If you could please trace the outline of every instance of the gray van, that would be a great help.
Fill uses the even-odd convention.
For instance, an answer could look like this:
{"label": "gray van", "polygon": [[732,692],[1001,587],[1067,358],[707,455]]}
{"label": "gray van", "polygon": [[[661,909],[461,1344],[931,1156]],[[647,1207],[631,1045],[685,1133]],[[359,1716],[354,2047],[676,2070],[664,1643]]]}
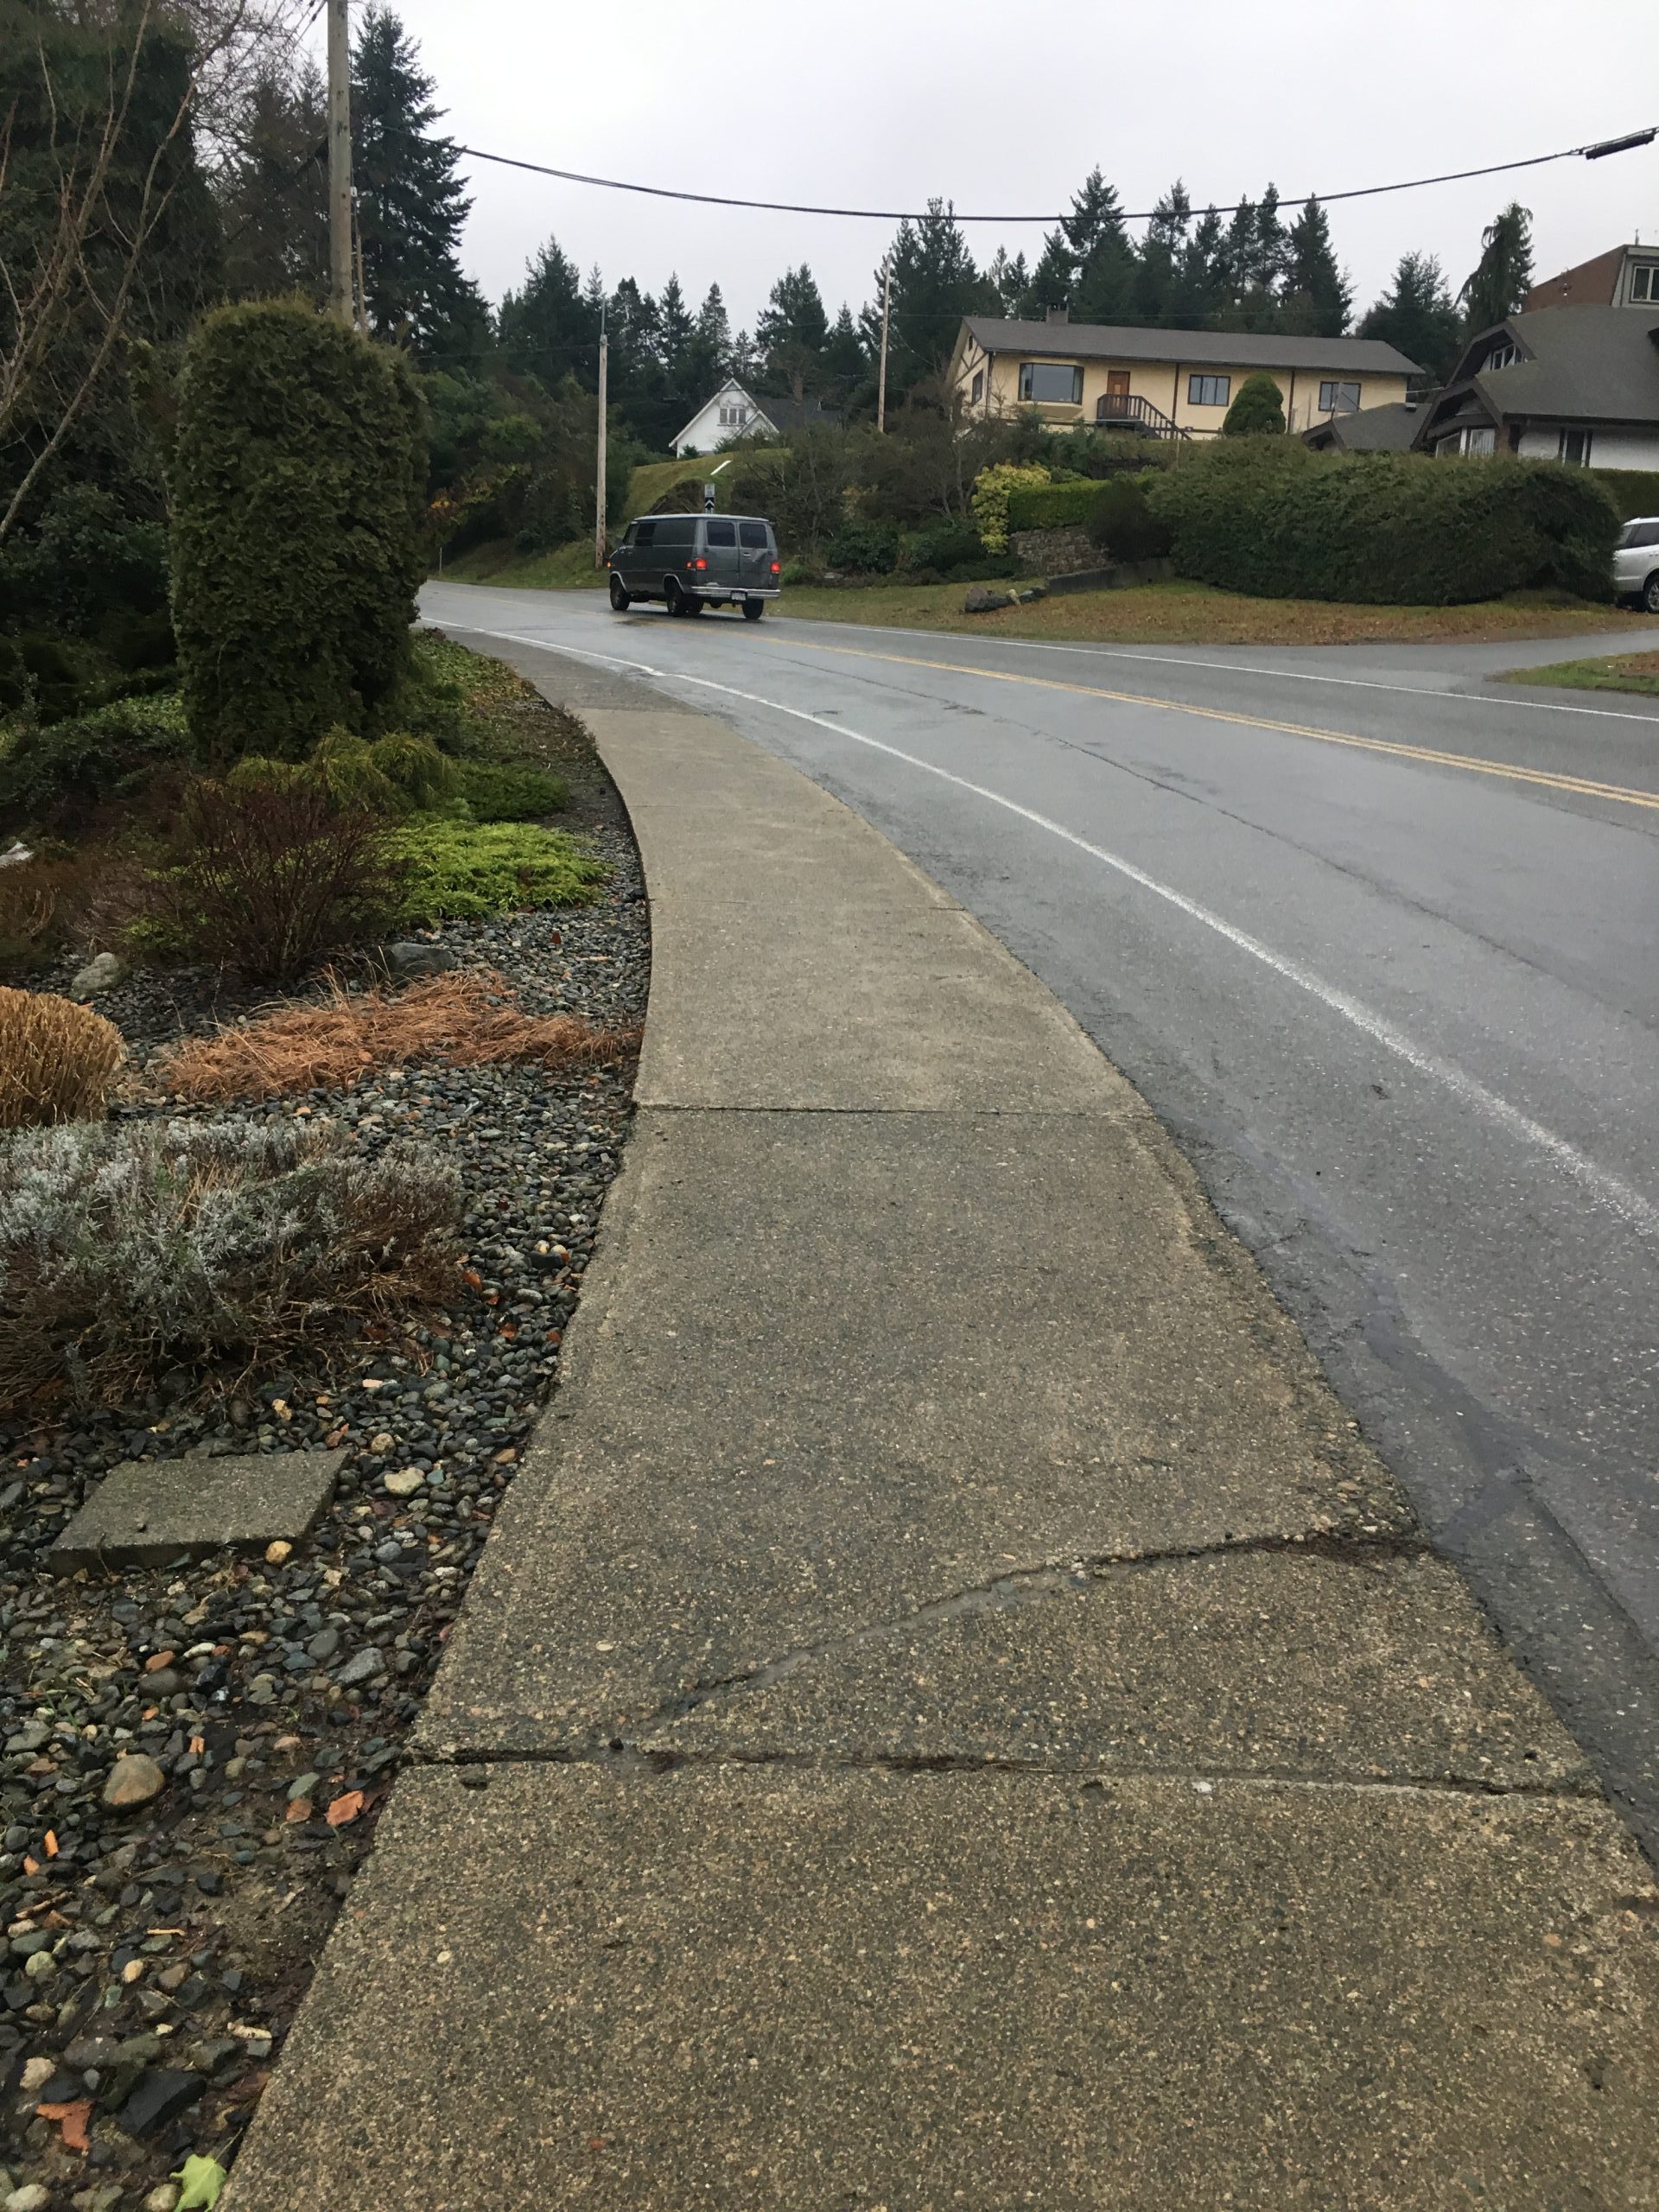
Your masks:
{"label": "gray van", "polygon": [[633,600],[664,600],[671,615],[698,615],[709,605],[734,604],[752,621],[760,620],[766,601],[779,596],[780,563],[772,525],[760,518],[690,513],[654,515],[633,519],[609,559],[609,593],[613,608],[624,612]]}

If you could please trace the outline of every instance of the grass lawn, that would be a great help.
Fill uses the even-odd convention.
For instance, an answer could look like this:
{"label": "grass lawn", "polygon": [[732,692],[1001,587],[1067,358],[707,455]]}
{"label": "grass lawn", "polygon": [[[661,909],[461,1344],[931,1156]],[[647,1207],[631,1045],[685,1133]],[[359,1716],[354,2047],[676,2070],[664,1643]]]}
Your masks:
{"label": "grass lawn", "polygon": [[1077,641],[1227,645],[1321,645],[1372,640],[1410,641],[1453,639],[1474,642],[1618,630],[1633,619],[1617,609],[1543,592],[1516,594],[1503,600],[1452,607],[1398,607],[1249,597],[1180,581],[1148,586],[1059,596],[983,615],[966,616],[961,609],[965,589],[960,584],[785,588],[779,612],[824,620]]}
{"label": "grass lawn", "polygon": [[1659,652],[1650,652],[1570,661],[1539,667],[1503,671],[1492,681],[1608,690],[1659,696]]}
{"label": "grass lawn", "polygon": [[600,588],[607,584],[607,571],[594,569],[591,538],[564,544],[542,555],[519,555],[506,539],[476,545],[445,563],[442,580],[537,589]]}

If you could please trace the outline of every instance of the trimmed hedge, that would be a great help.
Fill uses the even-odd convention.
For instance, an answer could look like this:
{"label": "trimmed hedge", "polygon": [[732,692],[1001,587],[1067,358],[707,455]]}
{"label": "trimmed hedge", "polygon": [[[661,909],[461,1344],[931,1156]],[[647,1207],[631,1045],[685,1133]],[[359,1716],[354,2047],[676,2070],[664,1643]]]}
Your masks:
{"label": "trimmed hedge", "polygon": [[191,339],[180,385],[173,475],[173,617],[192,732],[207,759],[224,762],[247,753],[299,759],[332,727],[370,733],[405,676],[416,592],[426,569],[420,533],[426,458],[423,405],[402,360],[296,300],[227,307],[205,318]]}
{"label": "trimmed hedge", "polygon": [[1010,531],[1070,526],[1086,527],[1101,493],[1101,482],[1096,480],[1084,480],[1026,486],[1014,488],[1008,497],[1007,524]]}
{"label": "trimmed hedge", "polygon": [[1148,505],[1170,529],[1177,572],[1231,590],[1263,595],[1390,604],[1452,604],[1486,599],[1527,586],[1553,584],[1594,600],[1611,598],[1611,554],[1619,522],[1610,499],[1586,471],[1505,458],[1446,461],[1414,454],[1315,454],[1296,439],[1252,438],[1217,442],[1147,486]]}
{"label": "trimmed hedge", "polygon": [[1095,502],[1087,524],[1089,536],[1115,561],[1136,563],[1161,558],[1170,552],[1171,535],[1168,523],[1151,508],[1144,482],[1131,476],[1120,476],[1096,488]]}
{"label": "trimmed hedge", "polygon": [[1622,522],[1636,517],[1659,516],[1659,471],[1592,469],[1589,472],[1607,492]]}

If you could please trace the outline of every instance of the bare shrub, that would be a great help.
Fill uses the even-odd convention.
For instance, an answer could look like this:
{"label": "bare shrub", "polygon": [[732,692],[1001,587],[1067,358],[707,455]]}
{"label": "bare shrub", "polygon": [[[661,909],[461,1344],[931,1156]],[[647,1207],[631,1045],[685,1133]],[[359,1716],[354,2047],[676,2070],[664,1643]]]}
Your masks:
{"label": "bare shrub", "polygon": [[265,776],[197,781],[186,790],[172,863],[156,880],[156,896],[168,936],[188,956],[226,963],[256,980],[288,982],[332,955],[384,929],[399,886],[400,870],[376,817],[367,810],[342,804],[316,779],[297,770]]}
{"label": "bare shrub", "polygon": [[339,1132],[239,1123],[171,1122],[76,1126],[13,1134],[0,1150],[0,1414],[65,1394],[78,1404],[118,1403],[169,1370],[195,1370],[207,1389],[231,1362],[238,1371],[306,1348],[322,1358],[376,1319],[448,1298],[458,1281],[459,1175],[431,1149],[395,1146],[372,1161],[351,1152]]}
{"label": "bare shrub", "polygon": [[156,1065],[156,1080],[169,1095],[207,1103],[349,1085],[372,1071],[427,1059],[457,1067],[515,1063],[556,1070],[608,1065],[637,1047],[638,1031],[604,1031],[571,1015],[526,1015],[505,979],[492,969],[435,976],[393,996],[378,992],[352,995],[331,976],[328,998],[321,1004],[290,1007],[178,1046]]}
{"label": "bare shrub", "polygon": [[115,1027],[94,1011],[60,996],[0,988],[0,1128],[13,1129],[102,1117],[110,1082],[123,1056],[123,1039]]}

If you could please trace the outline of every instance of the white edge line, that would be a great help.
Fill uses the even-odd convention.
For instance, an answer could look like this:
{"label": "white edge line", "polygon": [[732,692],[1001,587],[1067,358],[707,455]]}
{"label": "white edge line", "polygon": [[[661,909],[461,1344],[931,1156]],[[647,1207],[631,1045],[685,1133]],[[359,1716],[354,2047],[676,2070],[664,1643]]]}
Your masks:
{"label": "white edge line", "polygon": [[474,632],[657,678],[696,685],[809,723],[917,768],[1005,810],[1077,849],[1187,916],[1313,997],[1421,1074],[1439,1083],[1490,1122],[1533,1147],[1642,1236],[1659,1237],[1659,1209],[1560,1136],[1457,1067],[1420,1046],[1383,1016],[1159,879],[1039,812],[912,753],[846,728],[842,723],[710,679],[516,633],[479,631]]}

